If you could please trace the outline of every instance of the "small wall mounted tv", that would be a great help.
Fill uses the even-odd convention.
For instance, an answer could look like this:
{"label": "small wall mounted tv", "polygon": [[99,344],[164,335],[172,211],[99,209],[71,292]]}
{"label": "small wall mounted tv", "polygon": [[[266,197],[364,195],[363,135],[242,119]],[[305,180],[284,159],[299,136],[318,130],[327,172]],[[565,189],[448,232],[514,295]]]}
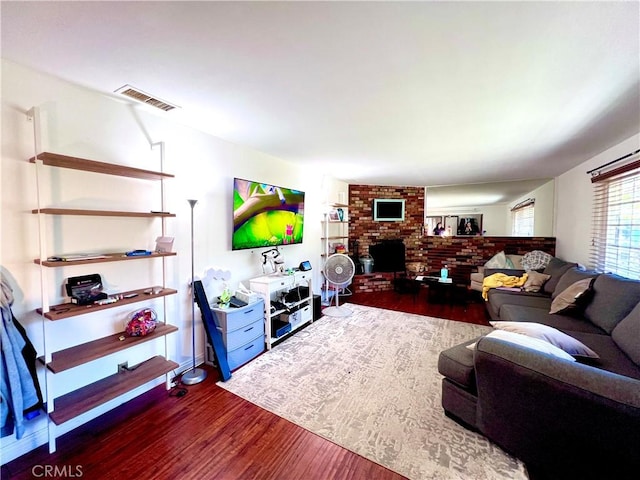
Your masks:
{"label": "small wall mounted tv", "polygon": [[236,250],[277,246],[302,243],[303,237],[305,193],[302,191],[259,182],[235,178],[233,186],[233,222],[232,249]]}
{"label": "small wall mounted tv", "polygon": [[373,217],[374,221],[404,221],[405,207],[405,199],[373,199]]}

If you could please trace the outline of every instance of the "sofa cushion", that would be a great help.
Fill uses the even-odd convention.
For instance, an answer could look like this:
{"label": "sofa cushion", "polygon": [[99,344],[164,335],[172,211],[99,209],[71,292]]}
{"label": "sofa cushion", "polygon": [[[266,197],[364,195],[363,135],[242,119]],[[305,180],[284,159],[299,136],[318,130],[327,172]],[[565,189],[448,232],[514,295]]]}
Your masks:
{"label": "sofa cushion", "polygon": [[545,268],[543,272],[545,274],[550,275],[551,278],[544,284],[544,291],[549,294],[553,293],[561,277],[565,274],[567,270],[578,265],[574,263],[567,262],[558,258],[554,257]]}
{"label": "sofa cushion", "polygon": [[584,317],[610,334],[618,323],[629,314],[636,305],[640,296],[640,281],[629,279],[612,274],[604,274],[598,276],[593,284],[593,298],[586,307],[584,311]]}
{"label": "sofa cushion", "polygon": [[502,309],[504,305],[509,305],[528,306],[546,309],[548,311],[552,300],[547,296],[543,294],[534,292],[513,292],[496,289],[493,289],[488,291],[488,303],[487,308],[492,315],[492,319],[497,320],[502,319]]}
{"label": "sofa cushion", "polygon": [[545,268],[553,257],[549,254],[545,252],[538,250],[534,250],[523,255],[522,261],[521,262],[524,269],[528,271],[531,270],[541,270]]}
{"label": "sofa cushion", "polygon": [[510,321],[517,321],[536,322],[551,326],[560,330],[573,336],[573,332],[585,332],[603,335],[606,333],[603,330],[589,322],[582,319],[567,315],[557,314],[548,314],[549,309],[515,305],[503,305],[500,311],[500,316],[499,320]]}
{"label": "sofa cushion", "polygon": [[465,347],[471,344],[475,344],[480,337],[460,344],[445,350],[440,353],[438,360],[438,372],[452,381],[470,391],[476,392],[473,351]]}
{"label": "sofa cushion", "polygon": [[557,329],[543,324],[531,322],[505,321],[499,321],[495,322],[490,322],[495,329],[508,331],[543,340],[554,345],[569,354],[575,357],[583,357],[595,359],[599,358],[598,354],[573,337],[564,333]]}
{"label": "sofa cushion", "polygon": [[616,344],[636,365],[640,366],[640,303],[638,303],[630,313],[616,325],[612,332],[612,339]]}
{"label": "sofa cushion", "polygon": [[572,332],[571,335],[576,339],[595,351],[600,357],[599,359],[586,362],[591,366],[605,370],[614,373],[636,379],[640,379],[640,367],[631,360],[618,346],[610,335],[600,335],[583,332]]}
{"label": "sofa cushion", "polygon": [[593,278],[585,278],[574,283],[568,287],[553,299],[549,313],[554,314],[561,313],[574,315],[582,312],[591,296]]}
{"label": "sofa cushion", "polygon": [[524,290],[528,292],[539,292],[543,286],[551,277],[550,275],[537,272],[538,271],[529,271],[527,280],[524,285]]}
{"label": "sofa cushion", "polygon": [[561,293],[567,288],[571,285],[578,281],[588,278],[594,278],[598,276],[598,273],[590,270],[585,270],[578,267],[572,267],[565,272],[561,277],[557,283],[556,287],[551,295],[552,298],[554,298]]}

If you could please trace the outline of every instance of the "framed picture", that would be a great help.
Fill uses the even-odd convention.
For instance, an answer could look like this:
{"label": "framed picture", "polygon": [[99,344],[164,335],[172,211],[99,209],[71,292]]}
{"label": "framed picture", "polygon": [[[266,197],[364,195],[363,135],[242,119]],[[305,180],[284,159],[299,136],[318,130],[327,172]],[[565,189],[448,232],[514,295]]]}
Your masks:
{"label": "framed picture", "polygon": [[483,230],[482,229],[482,214],[465,214],[459,216],[457,235],[481,235]]}
{"label": "framed picture", "polygon": [[339,215],[337,210],[330,210],[328,216],[329,214],[329,220],[332,221],[338,221],[340,220]]}
{"label": "framed picture", "polygon": [[442,216],[425,216],[425,234],[430,236],[435,235],[440,235],[435,230],[439,223],[443,228]]}

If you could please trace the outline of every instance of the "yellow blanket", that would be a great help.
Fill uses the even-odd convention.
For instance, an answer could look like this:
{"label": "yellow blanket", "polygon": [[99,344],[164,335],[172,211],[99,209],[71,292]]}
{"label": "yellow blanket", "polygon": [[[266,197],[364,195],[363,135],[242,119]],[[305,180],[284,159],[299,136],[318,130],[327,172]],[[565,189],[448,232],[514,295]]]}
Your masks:
{"label": "yellow blanket", "polygon": [[486,301],[488,297],[488,292],[490,288],[507,287],[522,287],[525,283],[528,277],[528,273],[525,273],[520,277],[508,275],[501,273],[495,273],[488,276],[483,279],[483,283],[482,298]]}

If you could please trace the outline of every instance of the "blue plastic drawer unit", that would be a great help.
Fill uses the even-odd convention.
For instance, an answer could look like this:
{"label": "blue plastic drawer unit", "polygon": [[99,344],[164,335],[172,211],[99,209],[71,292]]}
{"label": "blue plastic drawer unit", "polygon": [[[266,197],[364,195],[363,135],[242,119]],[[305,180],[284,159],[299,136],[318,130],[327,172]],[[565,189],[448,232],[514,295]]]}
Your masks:
{"label": "blue plastic drawer unit", "polygon": [[254,303],[240,308],[212,309],[218,329],[221,333],[226,350],[229,367],[232,370],[251,360],[264,351],[265,346],[264,329],[264,303],[262,299]]}
{"label": "blue plastic drawer unit", "polygon": [[264,335],[262,335],[247,344],[228,352],[227,356],[229,367],[232,370],[246,363],[264,351],[265,347]]}

